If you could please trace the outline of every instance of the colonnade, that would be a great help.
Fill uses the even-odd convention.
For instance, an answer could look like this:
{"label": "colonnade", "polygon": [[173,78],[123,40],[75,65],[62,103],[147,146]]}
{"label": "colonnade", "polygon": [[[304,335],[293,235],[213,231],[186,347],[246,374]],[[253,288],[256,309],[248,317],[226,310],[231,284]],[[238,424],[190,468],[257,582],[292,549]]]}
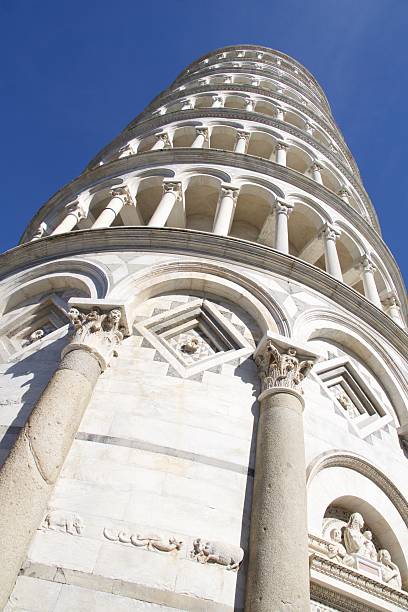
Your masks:
{"label": "colonnade", "polygon": [[[299,255],[303,259],[310,260],[310,256],[306,256],[308,251],[315,251],[316,241],[322,241],[322,252],[324,256],[326,272],[338,280],[344,282],[343,274],[337,250],[336,243],[341,234],[339,229],[328,223],[324,223],[312,243],[307,244]],[[137,190],[137,182],[133,179],[126,184],[112,188],[110,192],[110,198],[102,211],[93,223],[91,229],[110,227],[125,205],[137,208],[136,194]],[[227,183],[221,183],[212,229],[213,233],[222,236],[229,236],[234,219],[238,198],[240,194],[240,187]],[[147,227],[165,227],[176,203],[184,201],[183,182],[176,179],[164,179],[162,183],[162,195],[150,219],[147,223]],[[288,221],[294,207],[290,202],[277,197],[265,222],[271,222],[274,229],[274,249],[289,255],[289,228]],[[68,205],[66,216],[51,233],[55,235],[73,230],[81,219],[87,216],[92,197],[85,193],[76,203]],[[359,265],[359,273],[363,284],[365,297],[381,309],[381,302],[374,275],[376,268],[368,256],[364,254]],[[238,134],[236,149],[245,149],[249,133],[243,131]],[[206,128],[198,128],[196,140],[198,145],[208,137]],[[278,154],[283,155],[285,147],[279,145]],[[347,198],[348,193],[344,189],[342,197]],[[158,137],[158,142],[162,143],[164,139]],[[319,169],[315,167],[314,172],[318,173]]]}

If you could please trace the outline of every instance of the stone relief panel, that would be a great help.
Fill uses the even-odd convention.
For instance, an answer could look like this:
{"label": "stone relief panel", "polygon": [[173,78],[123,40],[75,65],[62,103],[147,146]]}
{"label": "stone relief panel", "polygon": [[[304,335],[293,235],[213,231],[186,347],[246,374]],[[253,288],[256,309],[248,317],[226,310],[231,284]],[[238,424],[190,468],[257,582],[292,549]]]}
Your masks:
{"label": "stone relief panel", "polygon": [[179,551],[183,546],[183,540],[178,540],[174,537],[170,537],[167,541],[160,536],[155,534],[150,534],[142,535],[138,533],[131,533],[126,530],[112,531],[114,530],[104,527],[103,534],[105,538],[111,541],[117,541],[126,544],[131,544],[136,547],[140,547],[149,550],[154,550],[162,552],[168,552]]}
{"label": "stone relief panel", "polygon": [[395,589],[401,589],[401,576],[399,568],[392,560],[389,551],[380,548],[380,544],[366,524],[362,515],[358,512],[349,513],[338,508],[330,506],[323,521],[322,534],[323,539],[329,542],[326,554],[331,560],[354,569],[382,582]]}
{"label": "stone relief panel", "polygon": [[82,519],[78,514],[74,512],[56,509],[48,511],[42,523],[42,528],[65,533],[72,535],[82,535],[85,526]]}
{"label": "stone relief panel", "polygon": [[216,541],[206,541],[200,538],[196,538],[193,543],[193,548],[190,552],[190,557],[203,564],[208,563],[214,563],[224,566],[228,570],[234,570],[238,571],[239,568],[244,556],[244,552],[242,548],[228,543]]}

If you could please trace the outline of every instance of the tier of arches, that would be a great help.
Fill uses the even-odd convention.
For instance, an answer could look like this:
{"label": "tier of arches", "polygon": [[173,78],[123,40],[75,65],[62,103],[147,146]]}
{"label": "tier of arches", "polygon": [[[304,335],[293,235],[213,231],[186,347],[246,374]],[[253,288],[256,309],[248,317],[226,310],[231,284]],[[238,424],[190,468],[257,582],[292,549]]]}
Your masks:
{"label": "tier of arches", "polygon": [[301,71],[298,66],[279,56],[270,55],[261,51],[243,50],[238,50],[234,51],[226,51],[205,59],[187,69],[183,74],[193,74],[203,68],[215,69],[220,67],[224,68],[256,68],[268,74],[280,77],[284,76],[288,81],[293,83],[297,87],[309,90],[320,102],[327,104],[322,93],[310,77]]}
{"label": "tier of arches", "polygon": [[388,298],[395,292],[392,281],[382,262],[367,247],[345,220],[334,223],[329,213],[312,199],[293,193],[285,194],[274,184],[243,176],[232,181],[228,174],[208,168],[185,169],[177,175],[171,169],[158,169],[136,175],[124,181],[118,180],[97,190],[80,194],[78,200],[67,207],[61,216],[48,223],[44,221],[32,239],[37,239],[48,234],[58,234],[77,229],[96,229],[111,226],[129,226],[172,227],[203,231],[260,243],[299,258],[318,267],[352,287],[380,308],[388,309]]}
{"label": "tier of arches", "polygon": [[148,133],[142,137],[132,139],[118,150],[107,155],[100,164],[116,159],[153,150],[173,148],[189,148],[216,149],[251,155],[276,162],[309,177],[339,196],[366,218],[367,214],[358,193],[341,174],[337,167],[328,159],[317,158],[312,147],[298,139],[286,135],[283,128],[281,132],[274,129],[248,123],[246,126],[226,119],[219,120],[197,121],[192,120],[171,126],[163,131]]}

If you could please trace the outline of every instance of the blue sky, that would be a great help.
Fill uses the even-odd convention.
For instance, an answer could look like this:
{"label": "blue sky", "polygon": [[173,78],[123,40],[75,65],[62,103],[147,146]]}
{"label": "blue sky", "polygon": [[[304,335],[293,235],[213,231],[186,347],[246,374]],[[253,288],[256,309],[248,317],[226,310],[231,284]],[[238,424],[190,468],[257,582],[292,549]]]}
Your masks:
{"label": "blue sky", "polygon": [[408,90],[408,0],[209,0],[202,2],[180,0],[145,2],[134,0],[74,0],[57,2],[48,0],[0,0],[1,174],[3,222],[0,226],[0,251],[13,247],[35,211],[57,190],[81,172],[89,160],[129,122],[160,91],[166,87],[187,64],[212,49],[226,45],[243,43],[264,45],[283,51],[303,63],[316,77],[326,91],[336,120],[359,165],[364,182],[379,215],[384,238],[396,258],[407,282],[408,278],[408,258],[405,247],[408,222],[407,197],[408,124],[406,111]]}

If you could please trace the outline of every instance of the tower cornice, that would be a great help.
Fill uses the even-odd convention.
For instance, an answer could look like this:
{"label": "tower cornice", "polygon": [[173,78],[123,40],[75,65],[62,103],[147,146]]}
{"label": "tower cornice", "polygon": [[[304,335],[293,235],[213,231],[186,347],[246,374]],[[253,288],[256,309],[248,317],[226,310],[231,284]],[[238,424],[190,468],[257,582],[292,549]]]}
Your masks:
{"label": "tower cornice", "polygon": [[[116,251],[128,251],[176,253],[210,259],[214,258],[235,263],[290,279],[304,285],[328,298],[376,331],[405,357],[408,340],[408,333],[404,330],[360,293],[319,268],[294,256],[282,253],[267,246],[233,237],[186,229],[144,227],[132,226],[85,230],[46,237],[36,241],[22,244],[0,255],[1,280],[32,265],[34,261],[38,264],[51,260],[88,253]],[[407,301],[405,297],[401,303],[405,316],[407,313]]]}

